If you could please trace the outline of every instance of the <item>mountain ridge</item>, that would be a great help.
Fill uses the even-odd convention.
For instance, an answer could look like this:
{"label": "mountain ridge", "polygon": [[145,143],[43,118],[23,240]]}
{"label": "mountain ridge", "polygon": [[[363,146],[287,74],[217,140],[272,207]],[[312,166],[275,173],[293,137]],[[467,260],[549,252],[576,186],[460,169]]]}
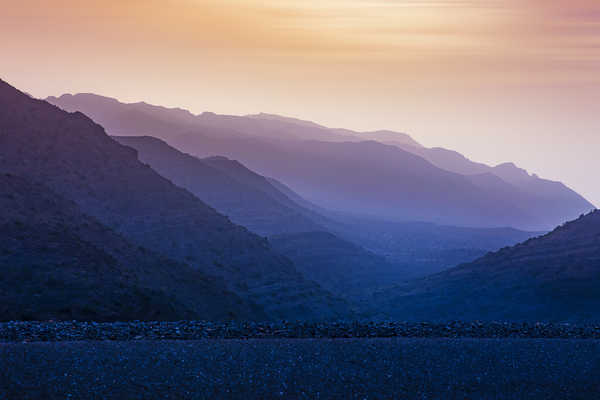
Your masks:
{"label": "mountain ridge", "polygon": [[183,264],[169,260],[144,248],[130,244],[126,239],[82,212],[74,202],[65,199],[44,186],[13,175],[0,173],[0,265],[2,269],[0,280],[0,319],[5,320],[47,320],[68,319],[106,321],[123,320],[235,319],[252,318],[265,319],[265,314],[256,306],[244,301],[226,289],[224,282],[209,277]]}
{"label": "mountain ridge", "polygon": [[135,244],[151,249],[166,257],[189,264],[208,275],[224,278],[228,288],[246,300],[260,304],[271,318],[326,318],[341,314],[344,305],[317,285],[303,278],[288,259],[273,251],[266,240],[233,223],[184,189],[179,188],[138,160],[136,151],[111,139],[102,127],[81,112],[69,113],[44,101],[31,99],[4,82],[0,82],[0,118],[2,129],[0,136],[0,170],[18,175],[35,182],[41,182],[62,195],[76,202],[83,212],[97,219]]}
{"label": "mountain ridge", "polygon": [[176,184],[186,189],[211,206],[237,223],[261,235],[268,235],[315,230],[321,228],[294,208],[291,201],[278,191],[263,177],[254,173],[237,161],[218,156],[200,159],[181,152],[161,140],[149,136],[143,137],[126,136],[113,138],[120,143],[132,147],[137,151],[140,160],[148,164],[159,173]]}
{"label": "mountain ridge", "polygon": [[596,210],[561,225],[549,233],[486,255],[474,261],[422,279],[406,283],[378,294],[380,309],[388,316],[415,319],[443,320],[462,319],[500,320],[504,319],[561,322],[599,321],[600,315],[600,211]]}
{"label": "mountain ridge", "polygon": [[[219,155],[238,160],[255,172],[281,181],[308,200],[322,207],[355,213],[368,213],[398,220],[419,220],[451,225],[482,227],[511,226],[526,230],[548,230],[561,221],[572,218],[594,207],[589,202],[563,185],[531,177],[532,182],[502,187],[511,191],[498,198],[499,186],[494,187],[494,197],[487,190],[493,182],[473,183],[468,176],[445,170],[414,152],[415,145],[410,152],[395,144],[389,147],[378,142],[366,141],[351,131],[325,128],[317,124],[272,115],[247,117],[223,116],[212,113],[205,113],[195,117],[195,124],[179,124],[176,128],[153,125],[150,119],[126,134],[131,135],[149,134],[166,140],[175,147],[200,158]],[[54,101],[69,110],[81,108],[95,118],[103,118],[94,109],[77,103],[77,96],[71,96],[67,102]],[[108,118],[107,125],[123,132],[120,120]],[[339,177],[345,174],[353,177],[352,182],[333,178],[333,174]],[[497,176],[507,166],[495,170],[485,170]],[[130,109],[135,106],[120,103],[119,108]],[[424,161],[414,161],[413,155]],[[175,123],[179,117],[174,117],[170,122]],[[396,188],[388,182],[396,182]],[[409,167],[410,159],[415,164]]]}

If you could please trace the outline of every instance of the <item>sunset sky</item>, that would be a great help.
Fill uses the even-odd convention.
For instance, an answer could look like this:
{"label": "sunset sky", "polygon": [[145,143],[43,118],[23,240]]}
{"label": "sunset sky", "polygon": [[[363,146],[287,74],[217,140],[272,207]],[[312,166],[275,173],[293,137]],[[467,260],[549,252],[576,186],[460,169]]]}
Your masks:
{"label": "sunset sky", "polygon": [[22,0],[4,2],[0,16],[1,78],[37,97],[79,92],[92,92],[130,101],[140,101],[187,108],[194,112],[209,111],[234,114],[271,112],[313,120],[330,126],[357,129],[392,129],[406,132],[425,145],[447,147],[461,152],[474,160],[493,164],[509,160],[546,178],[563,181],[600,206],[600,0],[154,0]]}

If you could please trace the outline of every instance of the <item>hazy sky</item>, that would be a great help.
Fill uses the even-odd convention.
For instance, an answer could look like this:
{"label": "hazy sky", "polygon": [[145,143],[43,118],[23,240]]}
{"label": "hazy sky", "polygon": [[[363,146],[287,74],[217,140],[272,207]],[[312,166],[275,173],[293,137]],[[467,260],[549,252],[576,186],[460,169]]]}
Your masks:
{"label": "hazy sky", "polygon": [[72,92],[95,92],[128,101],[144,101],[171,106],[180,106],[196,112],[209,111],[236,114],[272,112],[314,120],[331,126],[359,129],[393,129],[406,132],[425,145],[453,148],[475,160],[494,164],[510,160],[544,177],[563,181],[600,206],[600,0],[160,0],[4,0],[0,17],[1,78],[38,97]]}

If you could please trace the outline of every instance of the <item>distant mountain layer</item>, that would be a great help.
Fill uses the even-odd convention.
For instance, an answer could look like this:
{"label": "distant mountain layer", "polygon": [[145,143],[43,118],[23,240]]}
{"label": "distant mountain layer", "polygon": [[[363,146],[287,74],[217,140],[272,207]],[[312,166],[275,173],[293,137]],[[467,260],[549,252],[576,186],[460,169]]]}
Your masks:
{"label": "distant mountain layer", "polygon": [[537,203],[542,211],[550,215],[554,214],[563,215],[569,219],[574,217],[580,213],[592,209],[593,205],[585,200],[575,192],[567,187],[563,183],[542,179],[535,175],[531,175],[525,170],[518,167],[513,163],[504,163],[493,167],[480,163],[473,162],[457,152],[441,148],[426,148],[389,142],[407,151],[421,156],[436,166],[445,170],[469,176],[472,183],[487,190],[498,193],[499,197],[506,193],[517,192],[519,196],[517,200],[523,205],[532,207]]}
{"label": "distant mountain layer", "polygon": [[548,234],[487,255],[475,261],[423,279],[404,284],[380,293],[377,299],[377,309],[383,316],[411,320],[451,320],[455,319],[569,321],[600,321],[600,211],[596,211],[560,226]]}
{"label": "distant mountain layer", "polygon": [[338,316],[345,305],[313,282],[304,279],[289,260],[273,251],[266,240],[233,223],[187,191],[178,187],[138,160],[136,151],[111,139],[101,127],[80,112],[68,113],[43,101],[32,99],[3,82],[0,82],[0,170],[22,177],[34,183],[41,183],[62,196],[75,202],[83,212],[117,232],[133,244],[147,248],[173,260],[186,263],[207,275],[223,278],[229,290],[236,293],[245,300],[259,304],[271,318],[297,318],[318,319]]}
{"label": "distant mountain layer", "polygon": [[275,188],[267,179],[249,170],[238,162],[224,157],[213,157],[201,159],[182,153],[161,140],[151,137],[125,137],[114,137],[119,142],[136,150],[141,161],[148,164],[155,170],[179,186],[185,188],[219,212],[229,217],[234,222],[244,226],[254,232],[264,235],[312,231],[322,229],[314,222],[301,213],[300,207]]}
{"label": "distant mountain layer", "polygon": [[210,278],[186,265],[172,261],[132,244],[93,218],[82,213],[76,204],[61,197],[45,187],[12,175],[0,174],[0,320],[53,320],[68,319],[104,321],[124,320],[237,319],[257,318],[262,319],[266,317],[258,308],[227,291],[223,282]]}
{"label": "distant mountain layer", "polygon": [[279,235],[268,238],[276,250],[289,257],[304,275],[335,294],[350,299],[361,300],[368,296],[375,288],[388,286],[393,282],[399,282],[411,274],[388,262],[384,258],[340,238],[328,232],[321,231]]}
{"label": "distant mountain layer", "polygon": [[[509,164],[493,168],[471,162],[458,154],[441,149],[425,149],[405,134],[385,131],[365,133],[326,128],[310,122],[264,114],[242,117],[205,113],[197,116],[179,109],[168,109],[143,103],[123,104],[115,100],[89,94],[80,94],[48,99],[66,110],[80,110],[107,127],[110,133],[122,135],[151,135],[165,140],[177,148],[198,157],[219,155],[238,160],[256,173],[278,179],[318,206],[351,213],[369,214],[398,221],[419,220],[442,224],[481,227],[510,226],[528,230],[546,230],[593,208],[590,203],[560,183],[546,181],[529,175]],[[462,162],[460,169],[451,165]]]}
{"label": "distant mountain layer", "polygon": [[438,225],[430,223],[408,222],[397,222],[339,214],[332,214],[324,224],[329,230],[345,240],[360,244],[369,251],[382,256],[398,270],[403,272],[405,279],[420,277],[439,272],[463,263],[473,261],[489,252],[524,241],[541,233],[521,231],[511,228],[473,228]]}
{"label": "distant mountain layer", "polygon": [[[338,295],[362,295],[368,290],[412,277],[440,271],[466,261],[470,261],[492,250],[529,238],[533,234],[509,229],[483,230],[435,226],[431,224],[395,224],[363,219],[357,220],[332,214],[314,207],[284,185],[274,180],[269,180],[251,171],[238,162],[222,157],[198,158],[179,152],[161,140],[150,137],[115,137],[116,140],[137,150],[140,160],[178,185],[185,188],[220,212],[229,216],[234,221],[260,234],[267,235],[277,251],[290,258],[303,275]],[[386,256],[387,260],[341,238],[343,237],[364,245]],[[339,237],[324,231],[337,232]]]}

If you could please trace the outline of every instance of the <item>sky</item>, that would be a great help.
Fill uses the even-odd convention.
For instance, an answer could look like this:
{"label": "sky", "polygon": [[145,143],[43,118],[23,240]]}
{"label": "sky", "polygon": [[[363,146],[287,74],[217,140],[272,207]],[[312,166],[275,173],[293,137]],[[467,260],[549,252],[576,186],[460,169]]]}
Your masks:
{"label": "sky", "polygon": [[37,97],[90,91],[129,102],[138,101],[185,108],[197,113],[208,111],[231,114],[269,112],[312,120],[329,126],[363,130],[390,129],[405,132],[426,146],[438,146],[457,150],[475,161],[493,164],[510,161],[542,177],[562,181],[600,207],[600,1],[596,0],[79,0],[2,0],[0,19],[0,78]]}

